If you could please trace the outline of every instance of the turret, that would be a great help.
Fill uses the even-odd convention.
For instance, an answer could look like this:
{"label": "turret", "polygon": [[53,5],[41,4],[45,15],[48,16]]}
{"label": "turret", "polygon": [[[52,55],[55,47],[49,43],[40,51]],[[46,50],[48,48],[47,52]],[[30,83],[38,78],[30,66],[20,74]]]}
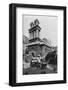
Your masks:
{"label": "turret", "polygon": [[40,31],[41,29],[39,25],[40,24],[38,19],[34,20],[36,21],[30,23],[29,36],[30,34],[30,40],[38,38],[40,38]]}

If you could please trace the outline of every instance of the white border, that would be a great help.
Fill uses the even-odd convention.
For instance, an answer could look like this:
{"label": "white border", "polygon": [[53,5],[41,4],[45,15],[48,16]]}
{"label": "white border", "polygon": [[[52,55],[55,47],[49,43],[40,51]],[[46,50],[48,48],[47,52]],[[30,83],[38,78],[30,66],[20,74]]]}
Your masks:
{"label": "white border", "polygon": [[[63,80],[63,26],[64,28],[63,23],[63,10],[53,10],[45,9],[47,10],[41,9],[32,9],[28,8],[30,9],[26,8],[17,8],[16,11],[16,51],[17,49],[16,54],[16,83],[31,82],[32,82],[36,81],[34,82],[39,81],[52,81],[59,80]],[[22,49],[23,46],[22,41],[23,39],[22,34],[23,36],[22,23],[22,16],[23,14],[27,14],[40,15],[53,15],[58,17],[58,37],[57,35],[58,39],[58,73],[56,74],[48,74],[40,75],[42,74],[38,75],[22,75],[22,62],[23,64],[22,60],[23,52],[23,47]]]}

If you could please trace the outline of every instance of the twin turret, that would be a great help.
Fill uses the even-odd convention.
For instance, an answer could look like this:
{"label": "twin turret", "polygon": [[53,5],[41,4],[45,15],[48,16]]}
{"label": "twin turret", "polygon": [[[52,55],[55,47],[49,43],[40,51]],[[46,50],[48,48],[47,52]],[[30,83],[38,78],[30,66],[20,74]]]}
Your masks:
{"label": "twin turret", "polygon": [[35,21],[30,23],[30,27],[32,28],[38,25],[39,25],[39,20],[37,18]]}
{"label": "twin turret", "polygon": [[29,33],[30,35],[30,40],[33,39],[40,38],[40,31],[41,29],[39,25],[40,24],[38,19],[37,19],[35,20],[33,21],[35,22],[31,22],[30,25]]}

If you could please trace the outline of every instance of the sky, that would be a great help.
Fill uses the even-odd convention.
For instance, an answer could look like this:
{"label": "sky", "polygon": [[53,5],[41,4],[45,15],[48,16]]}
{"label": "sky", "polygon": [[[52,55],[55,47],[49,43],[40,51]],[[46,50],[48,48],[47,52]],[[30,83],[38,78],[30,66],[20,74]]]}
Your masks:
{"label": "sky", "polygon": [[40,36],[41,40],[43,38],[47,38],[51,43],[52,46],[57,46],[57,41],[58,27],[58,22],[57,24],[58,20],[58,17],[56,16],[49,16],[47,15],[43,16],[37,15],[39,16],[35,15],[23,15],[22,18],[23,19],[22,22],[23,26],[22,24],[23,28],[22,26],[23,30],[23,34],[29,38],[29,31],[28,31],[30,28],[30,24],[32,21],[33,23],[35,19],[38,19],[40,23],[39,26],[41,27]]}

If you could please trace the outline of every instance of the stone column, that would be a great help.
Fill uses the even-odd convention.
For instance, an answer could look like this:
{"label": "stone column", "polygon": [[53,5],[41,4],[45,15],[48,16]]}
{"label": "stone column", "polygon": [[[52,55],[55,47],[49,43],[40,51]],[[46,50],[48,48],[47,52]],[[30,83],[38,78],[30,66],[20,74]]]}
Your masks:
{"label": "stone column", "polygon": [[32,40],[33,38],[33,31],[32,33]]}
{"label": "stone column", "polygon": [[35,32],[35,39],[36,37],[36,30]]}
{"label": "stone column", "polygon": [[40,39],[40,32],[38,30],[38,36]]}
{"label": "stone column", "polygon": [[34,32],[34,39],[35,37],[35,30]]}
{"label": "stone column", "polygon": [[36,37],[38,37],[38,30],[36,30]]}
{"label": "stone column", "polygon": [[32,33],[31,31],[31,40],[33,38]]}
{"label": "stone column", "polygon": [[30,40],[31,38],[31,33],[29,34],[30,36]]}

